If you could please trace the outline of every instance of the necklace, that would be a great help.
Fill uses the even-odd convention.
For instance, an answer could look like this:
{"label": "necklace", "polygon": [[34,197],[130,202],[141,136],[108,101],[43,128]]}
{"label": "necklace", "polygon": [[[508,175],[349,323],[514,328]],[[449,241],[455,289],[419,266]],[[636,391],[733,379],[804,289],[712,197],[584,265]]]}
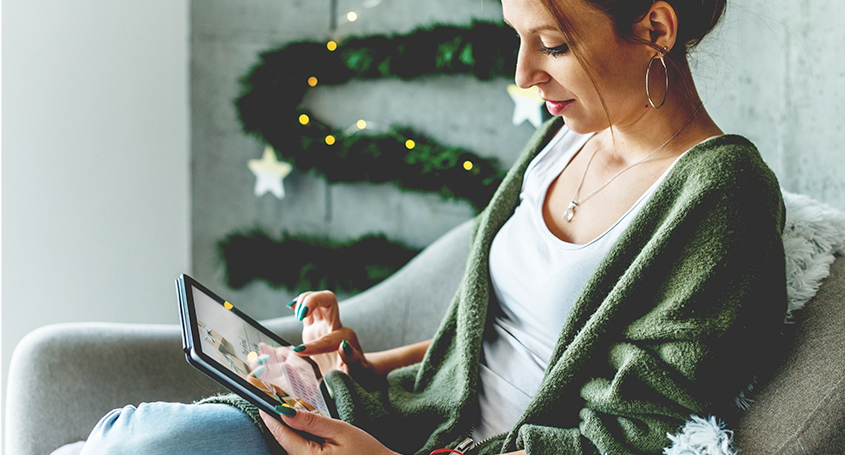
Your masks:
{"label": "necklace", "polygon": [[579,200],[579,196],[589,168],[599,149],[595,150],[589,159],[575,194],[565,211],[563,216],[567,222],[571,222],[575,214],[575,209],[589,199],[594,195],[609,185],[615,179],[625,172],[643,162],[661,150],[679,135],[692,121],[696,116],[703,105],[703,103],[698,106],[693,114],[685,124],[666,141],[655,150],[634,163],[628,166],[620,171],[595,190]]}

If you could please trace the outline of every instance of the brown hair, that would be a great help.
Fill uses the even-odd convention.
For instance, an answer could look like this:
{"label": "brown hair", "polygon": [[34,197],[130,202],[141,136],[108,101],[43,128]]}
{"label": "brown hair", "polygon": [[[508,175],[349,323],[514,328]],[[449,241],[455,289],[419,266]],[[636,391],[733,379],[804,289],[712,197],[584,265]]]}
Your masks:
{"label": "brown hair", "polygon": [[[612,124],[608,108],[590,69],[590,65],[578,48],[579,40],[573,24],[566,13],[564,3],[581,2],[583,6],[605,14],[613,25],[618,36],[629,42],[638,42],[654,47],[656,51],[663,51],[660,47],[649,41],[635,36],[633,32],[633,25],[643,19],[651,7],[658,0],[541,0],[548,12],[557,20],[559,28],[570,45],[570,49],[585,70],[598,94],[608,120]],[[667,54],[669,66],[679,70],[687,68],[686,55],[708,34],[714,29],[723,15],[726,8],[727,0],[663,0],[673,8],[678,19],[678,26],[676,44]],[[683,81],[689,95],[695,91],[691,79]]]}
{"label": "brown hair", "polygon": [[[726,8],[727,0],[663,0],[673,8],[678,18],[677,42],[684,46],[677,46],[670,52],[677,57],[681,57],[691,50],[708,34],[714,29],[723,15]],[[651,45],[651,43],[634,36],[632,28],[633,24],[643,19],[652,5],[657,0],[577,0],[592,8],[605,14],[614,25],[618,35],[629,42],[640,42]],[[563,0],[541,0],[545,7],[558,22],[563,33],[569,37],[574,37],[574,28],[564,12],[561,4]]]}

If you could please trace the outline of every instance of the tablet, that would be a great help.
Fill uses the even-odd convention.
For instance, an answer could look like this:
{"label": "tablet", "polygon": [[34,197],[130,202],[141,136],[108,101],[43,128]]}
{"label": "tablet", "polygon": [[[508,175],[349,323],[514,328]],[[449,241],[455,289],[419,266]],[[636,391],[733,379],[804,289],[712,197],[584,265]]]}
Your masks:
{"label": "tablet", "polygon": [[297,410],[335,417],[336,413],[316,363],[309,358],[295,355],[290,344],[184,273],[176,280],[182,325],[183,349],[190,364],[225,387],[272,415],[280,418],[274,407],[280,405],[293,407]]}

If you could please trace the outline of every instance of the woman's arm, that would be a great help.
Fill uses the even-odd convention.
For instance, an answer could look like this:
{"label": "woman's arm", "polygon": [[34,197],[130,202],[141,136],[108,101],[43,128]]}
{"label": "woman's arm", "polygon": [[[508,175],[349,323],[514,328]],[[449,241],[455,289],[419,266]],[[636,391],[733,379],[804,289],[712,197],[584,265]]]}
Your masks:
{"label": "woman's arm", "polygon": [[386,376],[389,372],[399,368],[421,362],[432,340],[428,340],[405,346],[379,352],[364,354],[365,359],[373,366],[373,373],[379,376]]}

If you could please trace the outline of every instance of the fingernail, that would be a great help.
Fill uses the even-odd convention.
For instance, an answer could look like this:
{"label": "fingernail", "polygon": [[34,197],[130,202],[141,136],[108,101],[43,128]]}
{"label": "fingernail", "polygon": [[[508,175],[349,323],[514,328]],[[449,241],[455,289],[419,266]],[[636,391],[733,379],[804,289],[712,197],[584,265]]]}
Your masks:
{"label": "fingernail", "polygon": [[301,352],[305,350],[306,350],[306,346],[302,345],[299,345],[293,348],[294,353],[295,352]]}
{"label": "fingernail", "polygon": [[346,340],[342,340],[341,346],[345,355],[347,356],[351,356],[352,354],[352,350],[351,346]]}
{"label": "fingernail", "polygon": [[260,366],[253,370],[252,373],[255,378],[259,378],[265,371],[266,369],[264,365],[260,365]]}
{"label": "fingernail", "polygon": [[309,310],[307,306],[300,306],[297,312],[296,316],[299,321],[302,321],[306,316]]}
{"label": "fingernail", "polygon": [[294,417],[297,413],[296,409],[293,408],[288,406],[280,405],[276,405],[274,409],[278,413],[284,415],[288,417]]}
{"label": "fingernail", "polygon": [[259,365],[265,365],[269,359],[269,355],[267,354],[265,354],[260,356],[256,359],[256,363]]}
{"label": "fingernail", "polygon": [[291,308],[296,304],[296,300],[292,300],[291,302],[287,304],[288,309],[289,308]]}

